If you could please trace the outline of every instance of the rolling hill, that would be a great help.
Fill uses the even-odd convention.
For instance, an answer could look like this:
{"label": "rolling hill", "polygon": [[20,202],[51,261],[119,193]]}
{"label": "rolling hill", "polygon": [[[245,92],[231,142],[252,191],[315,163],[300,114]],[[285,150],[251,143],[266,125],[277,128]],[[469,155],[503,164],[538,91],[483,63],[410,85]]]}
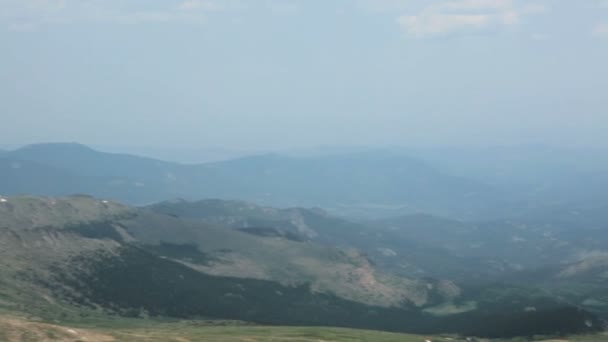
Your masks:
{"label": "rolling hill", "polygon": [[[334,216],[319,208],[308,209],[296,208],[280,209],[256,205],[249,202],[220,200],[189,201],[177,200],[161,202],[147,207],[152,211],[192,221],[221,225],[252,234],[284,236],[299,241],[312,241],[326,245],[361,250],[380,268],[388,272],[410,277],[431,277],[462,280],[465,276],[467,279],[486,278],[492,273],[497,274],[505,270],[496,270],[497,261],[485,254],[483,260],[476,255],[460,255],[449,248],[447,238],[470,228],[469,224],[427,215],[415,215],[392,220],[370,221],[357,222]],[[404,224],[395,228],[394,221]],[[436,240],[424,239],[436,235]]]}
{"label": "rolling hill", "polygon": [[251,234],[266,236],[281,236],[298,241],[310,241],[326,245],[357,249],[363,252],[376,267],[388,273],[417,278],[426,277],[456,280],[464,293],[477,291],[478,285],[499,282],[525,285],[534,284],[536,288],[551,289],[557,296],[605,316],[608,312],[606,303],[606,260],[608,239],[605,206],[599,205],[583,208],[548,207],[541,210],[531,211],[518,219],[468,222],[420,214],[373,221],[355,222],[335,217],[320,209],[305,209],[301,208],[279,209],[259,206],[243,201],[206,200],[194,202],[176,200],[159,203],[149,207],[152,211],[196,222],[218,224]]}
{"label": "rolling hill", "polygon": [[[608,164],[602,150],[536,148],[456,149],[339,149],[331,153],[316,151],[286,155],[269,154],[245,157],[226,161],[187,165],[131,155],[101,152],[75,143],[33,144],[0,154],[0,164],[29,163],[26,168],[29,179],[40,178],[48,174],[55,176],[55,188],[26,186],[6,167],[0,169],[0,193],[13,194],[69,195],[75,190],[138,205],[154,203],[172,198],[195,200],[208,198],[237,199],[279,207],[322,207],[334,213],[354,217],[390,217],[416,213],[425,213],[466,220],[495,219],[514,217],[549,206],[576,206],[608,201],[603,189],[608,185]],[[68,177],[72,177],[81,186],[75,186]]]}
{"label": "rolling hill", "polygon": [[[601,325],[593,315],[535,290],[508,287],[500,290],[488,287],[475,292],[461,292],[455,284],[442,280],[402,278],[380,271],[361,253],[327,246],[310,241],[298,241],[279,236],[261,236],[229,227],[190,220],[81,195],[66,198],[26,197],[3,197],[0,208],[0,309],[22,311],[56,320],[73,319],[78,316],[104,313],[132,317],[153,317],[233,319],[265,324],[339,326],[419,333],[454,332],[487,336],[514,336],[530,333],[560,333],[596,330]],[[523,310],[532,305],[535,311]]]}
{"label": "rolling hill", "polygon": [[[207,198],[240,199],[276,206],[322,206],[337,212],[397,213],[425,211],[462,216],[466,216],[477,210],[485,210],[489,203],[498,198],[494,189],[474,181],[445,174],[421,161],[401,154],[369,152],[327,156],[291,157],[276,155],[261,155],[221,162],[193,165],[186,165],[127,155],[100,152],[79,144],[39,144],[27,146],[0,156],[3,164],[22,162],[36,163],[27,165],[28,177],[40,178],[51,172],[49,168],[62,173],[56,176],[55,187],[63,192],[48,191],[44,188],[11,186],[17,176],[8,169],[1,169],[0,193],[15,194],[67,195],[76,188],[96,196],[105,197],[134,204],[146,204],[173,198],[200,199]],[[76,186],[70,182],[69,174],[76,176],[82,184]]]}
{"label": "rolling hill", "polygon": [[388,219],[355,221],[334,216],[319,208],[308,209],[296,208],[280,209],[256,205],[249,202],[219,200],[190,201],[178,200],[166,201],[147,207],[151,211],[192,221],[217,224],[253,234],[283,236],[300,241],[312,241],[330,246],[360,249],[379,267],[390,272],[410,276],[424,276],[471,281],[494,279],[512,271],[535,269],[539,267],[572,263],[586,256],[606,252],[605,246],[608,242],[605,207],[600,205],[592,207],[567,210],[563,207],[545,208],[515,219],[484,221],[459,221],[426,214],[407,215]]}
{"label": "rolling hill", "polygon": [[[84,196],[75,196],[65,199],[26,197],[7,198],[0,208],[0,221],[10,232],[3,240],[5,258],[31,252],[30,257],[38,255],[39,259],[33,260],[33,265],[69,256],[69,251],[79,246],[85,247],[92,243],[91,250],[107,250],[111,252],[122,248],[123,244],[135,245],[140,249],[130,251],[143,257],[148,253],[173,258],[189,268],[206,274],[275,281],[279,281],[285,285],[310,285],[315,291],[333,293],[344,298],[378,305],[391,306],[406,302],[424,305],[427,301],[426,283],[393,277],[376,271],[365,257],[355,251],[341,250],[326,246],[304,243],[278,238],[264,238],[219,226],[184,221],[170,216],[158,214]],[[27,250],[34,245],[42,244],[47,240],[56,242],[57,249],[43,250]]]}

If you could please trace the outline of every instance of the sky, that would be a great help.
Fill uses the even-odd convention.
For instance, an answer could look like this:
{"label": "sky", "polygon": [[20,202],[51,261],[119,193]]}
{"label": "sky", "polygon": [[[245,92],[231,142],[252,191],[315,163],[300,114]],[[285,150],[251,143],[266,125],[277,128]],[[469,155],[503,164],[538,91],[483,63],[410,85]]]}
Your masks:
{"label": "sky", "polygon": [[0,145],[55,141],[75,141],[91,145],[250,149],[280,149],[323,145],[424,146],[466,145],[482,146],[536,143],[561,146],[608,146],[608,0],[165,0],[0,0]]}

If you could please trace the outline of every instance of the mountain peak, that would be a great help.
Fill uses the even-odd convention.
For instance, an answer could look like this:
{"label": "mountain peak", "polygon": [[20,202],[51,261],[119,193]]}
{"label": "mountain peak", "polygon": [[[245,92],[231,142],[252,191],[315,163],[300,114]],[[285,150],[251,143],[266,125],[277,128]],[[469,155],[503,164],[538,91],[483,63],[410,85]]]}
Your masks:
{"label": "mountain peak", "polygon": [[44,152],[58,152],[63,151],[72,153],[77,152],[85,152],[89,153],[94,152],[98,152],[93,149],[85,145],[79,143],[73,142],[55,142],[51,143],[40,143],[28,145],[22,147],[12,152],[21,153]]}

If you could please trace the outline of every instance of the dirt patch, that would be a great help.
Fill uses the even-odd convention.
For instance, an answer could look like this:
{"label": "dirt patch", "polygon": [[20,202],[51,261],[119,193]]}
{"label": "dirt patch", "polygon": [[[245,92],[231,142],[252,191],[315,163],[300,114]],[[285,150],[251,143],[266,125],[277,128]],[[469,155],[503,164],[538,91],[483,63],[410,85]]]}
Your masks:
{"label": "dirt patch", "polygon": [[8,342],[37,341],[76,342],[112,342],[116,340],[113,337],[88,330],[80,329],[76,329],[48,324],[28,321],[24,319],[16,317],[9,317],[0,315],[0,340]]}

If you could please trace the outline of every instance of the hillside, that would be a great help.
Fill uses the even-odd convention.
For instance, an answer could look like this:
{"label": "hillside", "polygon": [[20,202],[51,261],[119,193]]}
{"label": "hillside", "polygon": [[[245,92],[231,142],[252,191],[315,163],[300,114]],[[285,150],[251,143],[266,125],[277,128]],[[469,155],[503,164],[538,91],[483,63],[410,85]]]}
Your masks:
{"label": "hillside", "polygon": [[[608,237],[605,205],[596,202],[593,206],[549,207],[532,211],[516,219],[479,222],[459,222],[421,215],[403,217],[374,222],[386,230],[382,233],[388,235],[387,241],[393,241],[394,251],[399,252],[400,241],[410,241],[417,245],[433,246],[444,252],[445,257],[439,260],[435,275],[459,280],[462,288],[466,291],[469,285],[491,282],[501,282],[541,288],[554,295],[608,318],[608,294],[606,290],[608,269],[607,254]],[[462,278],[451,272],[462,268]]]}
{"label": "hillside", "polygon": [[261,206],[241,201],[205,200],[193,202],[175,200],[158,203],[147,208],[152,211],[196,222],[221,225],[256,235],[274,235],[302,241],[312,241],[328,245],[361,250],[379,267],[390,272],[411,276],[427,276],[473,282],[501,278],[505,273],[575,262],[588,255],[602,253],[608,240],[605,227],[606,209],[602,206],[569,210],[560,207],[538,210],[516,219],[472,222],[454,220],[426,214],[411,215],[379,220],[354,221],[333,216],[321,209],[290,208],[283,209]]}
{"label": "hillside", "polygon": [[332,216],[320,209],[276,209],[239,201],[206,200],[195,202],[177,200],[157,204],[149,207],[153,211],[197,222],[219,224],[254,235],[280,236],[299,241],[311,241],[326,245],[357,249],[363,252],[376,267],[386,272],[414,278],[426,277],[455,280],[463,292],[475,294],[481,284],[500,282],[525,285],[532,284],[539,288],[549,289],[558,296],[605,316],[608,312],[606,302],[606,261],[608,238],[606,232],[605,207],[598,204],[594,207],[570,209],[549,207],[530,212],[518,219],[475,222],[457,221],[429,215],[413,215],[375,221],[355,222]]}
{"label": "hillside", "polygon": [[[429,279],[408,279],[380,271],[361,253],[275,236],[260,236],[221,226],[181,219],[86,196],[65,198],[5,197],[0,206],[0,308],[30,312],[51,319],[64,319],[98,311],[132,317],[223,318],[268,324],[340,326],[420,333],[456,332],[492,336],[515,336],[529,332],[542,333],[585,331],[597,329],[601,324],[592,315],[535,290],[510,288],[487,288],[461,293],[454,283]],[[527,306],[535,306],[535,311],[522,311]],[[498,300],[492,293],[502,293]]]}
{"label": "hillside", "polygon": [[333,216],[319,208],[308,209],[304,208],[292,208],[282,209],[257,205],[251,202],[228,200],[211,199],[207,200],[194,201],[176,200],[162,202],[146,207],[152,211],[192,221],[205,222],[211,224],[216,224],[237,229],[254,234],[258,231],[273,230],[279,234],[288,234],[296,239],[321,241],[331,245],[341,245],[341,241],[348,238],[349,233],[357,234],[362,230],[370,228],[360,224]]}
{"label": "hillside", "polygon": [[465,273],[468,280],[498,272],[493,259],[477,260],[472,257],[461,256],[446,247],[447,241],[425,240],[424,236],[437,236],[437,240],[449,237],[451,231],[458,235],[468,224],[426,215],[417,215],[403,218],[400,222],[408,224],[399,230],[389,223],[393,220],[358,222],[333,216],[322,209],[289,208],[283,209],[261,206],[241,201],[207,200],[192,202],[181,200],[173,200],[159,203],[148,207],[152,211],[197,222],[221,225],[256,235],[275,235],[301,241],[312,241],[326,245],[361,250],[380,268],[392,273],[413,277],[434,277],[450,279],[461,279]]}
{"label": "hillside", "polygon": [[[161,215],[83,196],[60,199],[28,197],[10,198],[0,208],[0,222],[18,236],[7,236],[4,242],[6,255],[19,253],[12,250],[19,239],[27,242],[30,238],[39,243],[46,240],[56,241],[59,246],[54,255],[44,255],[45,260],[67,253],[66,249],[79,245],[78,241],[94,243],[93,250],[106,246],[113,253],[125,242],[135,243],[146,251],[175,258],[182,264],[207,274],[280,281],[285,285],[309,283],[317,291],[335,293],[345,298],[387,306],[405,302],[424,304],[427,296],[424,283],[396,278],[376,272],[365,258],[354,251],[344,251],[320,245],[300,243],[286,239],[265,239],[253,235],[200,223],[186,222],[170,216]],[[51,251],[34,251],[38,254]]]}
{"label": "hillside", "polygon": [[520,212],[548,205],[572,205],[578,202],[591,203],[595,201],[606,201],[608,198],[602,190],[608,182],[608,154],[604,147],[561,147],[541,145],[514,145],[512,146],[478,147],[410,148],[403,151],[414,157],[424,160],[431,165],[448,173],[477,180],[502,190],[504,195],[525,202],[514,208],[492,208],[504,215],[518,215]]}
{"label": "hillside", "polygon": [[[287,155],[267,154],[201,164],[182,164],[125,154],[101,152],[75,143],[32,144],[0,155],[0,195],[31,194],[61,196],[76,193],[87,193],[136,205],[149,204],[173,198],[196,200],[211,198],[244,200],[276,207],[322,207],[335,214],[352,217],[381,218],[423,213],[468,220],[491,219],[520,216],[550,206],[573,207],[608,201],[602,189],[608,184],[608,169],[603,163],[594,167],[593,160],[605,159],[599,151],[592,151],[503,149],[483,151],[469,150],[363,149],[344,149],[329,153],[317,151]],[[53,180],[52,185],[42,182],[43,176]],[[20,165],[19,172],[15,172],[14,165]],[[584,160],[575,158],[579,153]]]}
{"label": "hillside", "polygon": [[[447,174],[407,155],[376,151],[326,156],[292,157],[273,155],[252,156],[228,161],[194,165],[185,165],[134,156],[99,152],[79,144],[40,144],[23,147],[0,156],[6,165],[16,161],[36,163],[27,166],[28,177],[42,177],[49,172],[49,167],[62,172],[61,177],[56,177],[55,189],[20,186],[14,181],[18,176],[6,169],[1,170],[0,193],[13,194],[68,195],[75,189],[95,195],[135,204],[145,204],[180,197],[191,199],[214,198],[247,200],[281,207],[294,206],[323,206],[336,212],[378,214],[426,211],[461,216],[465,216],[485,208],[498,198],[495,190],[477,182]],[[74,175],[81,179],[80,186],[72,185],[65,175]]]}
{"label": "hillside", "polygon": [[65,170],[31,161],[25,161],[18,159],[7,157],[0,154],[0,194],[4,194],[8,195],[13,194],[44,193],[50,195],[60,195],[67,192],[72,193],[76,193],[94,188],[94,182]]}

